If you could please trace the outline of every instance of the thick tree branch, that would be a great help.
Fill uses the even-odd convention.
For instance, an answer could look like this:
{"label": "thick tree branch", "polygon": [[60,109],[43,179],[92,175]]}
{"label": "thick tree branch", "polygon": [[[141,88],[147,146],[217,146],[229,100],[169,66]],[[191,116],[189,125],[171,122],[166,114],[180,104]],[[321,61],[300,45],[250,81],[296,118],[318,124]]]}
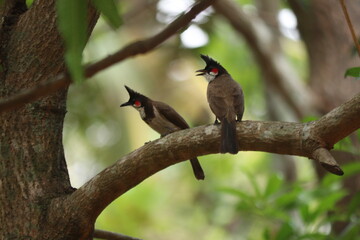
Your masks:
{"label": "thick tree branch", "polygon": [[[65,200],[60,200],[64,207],[69,206],[78,209],[88,217],[95,220],[102,210],[115,199],[141,182],[145,179],[159,171],[171,165],[197,156],[218,153],[220,134],[219,126],[207,125],[176,132],[167,136],[151,142],[123,157],[113,165],[107,168],[77,190]],[[261,151],[273,153],[302,156],[318,160],[322,163],[326,163],[326,169],[337,174],[341,174],[341,169],[328,169],[332,167],[338,168],[337,164],[322,159],[326,158],[316,149],[324,149],[329,150],[337,141],[346,136],[360,127],[360,93],[357,96],[330,112],[319,120],[307,123],[273,122],[244,121],[237,124],[237,130],[240,149],[244,151]]]}
{"label": "thick tree branch", "polygon": [[[115,53],[97,62],[90,65],[85,68],[85,75],[87,79],[93,76],[97,73],[113,65],[122,61],[127,58],[148,52],[156,47],[186,26],[202,11],[211,5],[211,4],[217,0],[203,0],[194,5],[188,12],[180,16],[159,33],[150,38],[132,43]],[[66,74],[60,74],[55,78],[30,89],[24,91],[0,102],[0,113],[22,106],[25,104],[51,94],[60,89],[67,87],[71,82],[70,76]]]}
{"label": "thick tree branch", "polygon": [[360,122],[360,94],[358,94],[355,96],[344,104],[343,104],[321,118],[317,121],[314,122],[315,126],[313,128],[314,133],[323,143],[323,147],[331,149],[333,145],[353,132],[359,128]]}

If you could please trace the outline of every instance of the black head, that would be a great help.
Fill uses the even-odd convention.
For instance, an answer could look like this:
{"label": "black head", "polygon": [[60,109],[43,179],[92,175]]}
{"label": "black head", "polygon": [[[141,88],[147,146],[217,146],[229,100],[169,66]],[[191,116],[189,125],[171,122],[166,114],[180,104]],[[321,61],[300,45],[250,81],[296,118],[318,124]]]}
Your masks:
{"label": "black head", "polygon": [[211,79],[210,81],[220,75],[227,73],[226,69],[225,68],[221,66],[221,64],[210,57],[205,55],[201,54],[201,58],[205,61],[206,65],[204,69],[196,70],[198,71],[195,71],[200,73],[196,75],[199,76],[204,76],[207,80]]}
{"label": "black head", "polygon": [[139,108],[143,107],[145,103],[148,99],[147,97],[133,90],[125,85],[125,87],[129,94],[129,98],[128,102],[126,102],[120,105],[120,107],[128,106],[132,106],[135,108]]}

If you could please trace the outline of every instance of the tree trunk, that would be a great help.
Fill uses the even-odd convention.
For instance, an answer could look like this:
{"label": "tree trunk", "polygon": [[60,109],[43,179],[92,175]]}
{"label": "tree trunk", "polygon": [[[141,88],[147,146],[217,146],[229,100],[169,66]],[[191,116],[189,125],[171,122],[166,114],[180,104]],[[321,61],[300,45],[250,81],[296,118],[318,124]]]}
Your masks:
{"label": "tree trunk", "polygon": [[[48,229],[45,227],[48,221],[48,207],[52,200],[72,192],[63,151],[62,138],[63,123],[66,110],[66,100],[67,88],[35,102],[29,104],[19,109],[2,113],[0,125],[1,130],[0,143],[0,203],[1,207],[0,216],[1,227],[0,239],[81,239],[77,236],[71,237],[62,231],[60,237],[55,235],[59,233],[57,228]],[[65,71],[65,67],[63,58],[64,50],[62,40],[57,30],[56,21],[55,0],[35,1],[30,10],[26,9],[25,1],[6,1],[0,12],[4,18],[0,32],[1,49],[0,53],[1,73],[1,98],[7,97],[51,79]],[[98,14],[90,6],[89,17],[91,31],[94,27]],[[85,229],[79,228],[78,233],[85,236],[90,233],[89,229],[85,230],[86,234],[79,233]],[[64,214],[58,222],[67,221],[68,217]]]}

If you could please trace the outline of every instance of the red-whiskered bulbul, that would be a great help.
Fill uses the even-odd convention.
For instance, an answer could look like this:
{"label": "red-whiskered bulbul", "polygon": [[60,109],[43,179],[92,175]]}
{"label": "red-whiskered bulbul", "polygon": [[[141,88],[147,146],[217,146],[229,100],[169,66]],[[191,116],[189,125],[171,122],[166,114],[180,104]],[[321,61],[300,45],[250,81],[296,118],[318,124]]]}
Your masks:
{"label": "red-whiskered bulbul", "polygon": [[207,90],[207,99],[212,112],[216,115],[215,124],[217,124],[219,119],[221,123],[221,136],[220,153],[229,153],[236,154],[238,151],[238,143],[236,133],[236,121],[241,121],[243,116],[244,108],[244,98],[241,86],[235,81],[221,64],[208,56],[201,55],[201,58],[205,61],[206,65],[205,69],[198,70],[199,74],[196,76],[204,76],[207,81],[209,82]]}
{"label": "red-whiskered bulbul", "polygon": [[[125,86],[125,87],[129,94],[130,98],[127,102],[120,105],[120,107],[127,106],[131,106],[138,110],[142,119],[153,129],[161,135],[161,137],[176,131],[183,129],[189,128],[189,126],[183,118],[171,107],[163,102],[155,101]],[[190,159],[190,160],[195,177],[199,180],[203,180],[205,177],[203,170],[197,158]]]}

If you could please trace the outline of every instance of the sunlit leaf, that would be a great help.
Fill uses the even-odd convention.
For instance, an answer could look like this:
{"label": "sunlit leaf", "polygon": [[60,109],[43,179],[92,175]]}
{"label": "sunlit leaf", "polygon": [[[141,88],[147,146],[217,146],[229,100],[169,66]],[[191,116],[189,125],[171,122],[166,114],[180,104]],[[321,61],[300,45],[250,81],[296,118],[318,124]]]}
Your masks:
{"label": "sunlit leaf", "polygon": [[65,58],[66,63],[68,70],[71,74],[72,78],[75,82],[82,82],[84,79],[84,71],[82,65],[82,53],[87,41],[87,1],[83,0],[58,0],[57,3],[58,23],[58,27],[61,34],[64,40],[66,49]]}
{"label": "sunlit leaf", "polygon": [[96,9],[100,11],[103,15],[108,23],[115,29],[121,26],[122,22],[121,16],[120,16],[116,5],[114,0],[92,0],[92,2]]}

